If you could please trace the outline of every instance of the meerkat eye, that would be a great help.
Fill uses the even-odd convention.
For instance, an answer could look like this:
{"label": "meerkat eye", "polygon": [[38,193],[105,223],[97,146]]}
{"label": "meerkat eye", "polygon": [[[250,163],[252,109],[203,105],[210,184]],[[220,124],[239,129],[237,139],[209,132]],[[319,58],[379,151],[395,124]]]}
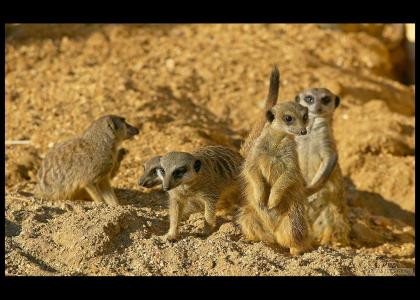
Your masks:
{"label": "meerkat eye", "polygon": [[331,99],[329,96],[326,96],[321,99],[322,103],[322,104],[326,105],[330,103]]}
{"label": "meerkat eye", "polygon": [[186,167],[181,167],[177,169],[173,172],[173,176],[175,179],[179,179],[180,178],[186,173],[187,169]]}
{"label": "meerkat eye", "polygon": [[310,95],[308,95],[304,97],[305,102],[312,104],[314,101],[314,97]]}
{"label": "meerkat eye", "polygon": [[157,168],[153,168],[150,172],[150,175],[155,176],[157,175]]}
{"label": "meerkat eye", "polygon": [[283,119],[287,124],[289,124],[293,121],[293,117],[289,115],[285,115],[284,114]]}

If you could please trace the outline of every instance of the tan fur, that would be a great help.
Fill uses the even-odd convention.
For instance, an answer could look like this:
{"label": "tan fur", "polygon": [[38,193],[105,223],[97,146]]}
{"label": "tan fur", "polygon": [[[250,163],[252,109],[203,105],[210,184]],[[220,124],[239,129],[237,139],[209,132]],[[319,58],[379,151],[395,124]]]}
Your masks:
{"label": "tan fur", "polygon": [[[308,248],[308,227],[306,217],[305,203],[304,182],[299,166],[294,135],[305,134],[306,126],[307,109],[300,105],[292,102],[286,102],[275,105],[270,111],[273,119],[266,122],[260,136],[256,139],[247,156],[243,167],[242,176],[245,186],[244,190],[245,202],[241,209],[238,221],[245,236],[248,240],[276,243],[283,247],[289,248],[292,255],[300,254]],[[288,124],[283,120],[287,115],[294,118],[293,123]]]}
{"label": "tan fur", "polygon": [[[205,224],[204,233],[208,234],[215,230],[216,222],[216,209],[223,213],[230,211],[238,204],[239,195],[238,178],[240,171],[240,167],[243,160],[240,154],[226,147],[220,146],[210,146],[204,147],[193,153],[177,152],[171,152],[164,156],[160,159],[161,167],[159,171],[163,184],[163,189],[168,191],[169,197],[169,207],[170,227],[166,237],[169,241],[178,239],[178,229],[180,220],[185,209],[189,213],[198,209],[204,210]],[[186,168],[181,178],[176,178],[175,173],[181,168]],[[198,160],[200,166],[198,172],[195,168]]]}
{"label": "tan fur", "polygon": [[[121,163],[124,158],[128,153],[128,149],[122,148],[118,150],[116,163],[110,173],[110,180],[112,180],[118,173]],[[82,188],[83,189],[77,189],[73,194],[71,198],[77,200],[84,200],[93,201],[93,200],[87,192],[86,189]]]}
{"label": "tan fur", "polygon": [[115,205],[119,203],[110,182],[111,178],[117,174],[120,163],[125,154],[124,150],[119,151],[118,148],[122,141],[132,137],[138,133],[138,129],[126,123],[124,119],[117,116],[109,115],[100,118],[91,124],[81,137],[59,143],[50,150],[45,157],[38,173],[38,189],[40,197],[53,200],[75,199],[84,189],[95,202],[104,202],[110,205]]}
{"label": "tan fur", "polygon": [[308,184],[307,191],[309,205],[308,206],[308,214],[309,222],[312,228],[312,233],[314,245],[347,245],[349,242],[349,234],[350,228],[347,213],[347,208],[344,197],[343,179],[340,168],[337,162],[338,156],[332,129],[333,114],[336,108],[339,104],[339,98],[327,89],[322,88],[316,89],[312,88],[303,91],[296,97],[295,101],[309,108],[309,122],[313,124],[309,135],[297,137],[296,140],[298,147],[299,162],[304,178]]}

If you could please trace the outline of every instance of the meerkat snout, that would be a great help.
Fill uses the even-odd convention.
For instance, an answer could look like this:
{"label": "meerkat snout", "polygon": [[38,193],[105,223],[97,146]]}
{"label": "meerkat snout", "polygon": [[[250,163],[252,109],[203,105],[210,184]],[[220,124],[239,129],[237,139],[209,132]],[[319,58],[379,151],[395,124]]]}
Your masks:
{"label": "meerkat snout", "polygon": [[151,188],[156,186],[160,184],[162,181],[158,173],[158,169],[160,168],[160,160],[161,156],[155,156],[150,159],[143,164],[144,171],[143,175],[139,178],[138,183],[139,185],[144,187],[147,188]]}
{"label": "meerkat snout", "polygon": [[302,129],[301,130],[301,135],[306,135],[307,133],[307,132],[306,128]]}
{"label": "meerkat snout", "polygon": [[139,129],[135,127],[130,124],[129,124],[124,120],[127,132],[127,137],[130,138],[134,137],[135,135],[139,134]]}

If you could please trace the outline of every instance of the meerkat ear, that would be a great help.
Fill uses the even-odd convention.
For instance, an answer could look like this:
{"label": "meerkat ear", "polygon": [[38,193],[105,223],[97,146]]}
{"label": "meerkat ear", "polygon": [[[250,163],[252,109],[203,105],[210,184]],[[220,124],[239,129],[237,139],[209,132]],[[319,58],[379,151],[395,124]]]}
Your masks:
{"label": "meerkat ear", "polygon": [[268,121],[268,122],[272,123],[275,117],[272,111],[271,110],[267,110],[266,114],[266,118]]}
{"label": "meerkat ear", "polygon": [[201,162],[198,158],[194,163],[194,166],[193,167],[196,173],[198,173],[201,167]]}
{"label": "meerkat ear", "polygon": [[299,103],[300,102],[300,98],[299,95],[296,95],[295,100],[294,98],[295,102]]}
{"label": "meerkat ear", "polygon": [[338,96],[336,96],[335,101],[335,107],[338,107],[340,103],[340,97]]}

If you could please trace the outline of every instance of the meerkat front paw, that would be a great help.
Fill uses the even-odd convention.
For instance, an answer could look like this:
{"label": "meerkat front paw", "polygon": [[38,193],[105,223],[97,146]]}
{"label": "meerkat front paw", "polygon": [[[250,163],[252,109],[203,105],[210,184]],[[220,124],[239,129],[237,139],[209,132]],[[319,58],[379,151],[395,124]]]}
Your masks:
{"label": "meerkat front paw", "polygon": [[308,202],[310,203],[316,200],[317,198],[317,194],[316,193],[314,194],[310,195],[312,196],[307,197]]}
{"label": "meerkat front paw", "polygon": [[280,198],[276,196],[277,197],[270,197],[267,203],[267,205],[268,209],[272,209],[276,207],[277,206],[279,201],[277,200],[280,199]]}

